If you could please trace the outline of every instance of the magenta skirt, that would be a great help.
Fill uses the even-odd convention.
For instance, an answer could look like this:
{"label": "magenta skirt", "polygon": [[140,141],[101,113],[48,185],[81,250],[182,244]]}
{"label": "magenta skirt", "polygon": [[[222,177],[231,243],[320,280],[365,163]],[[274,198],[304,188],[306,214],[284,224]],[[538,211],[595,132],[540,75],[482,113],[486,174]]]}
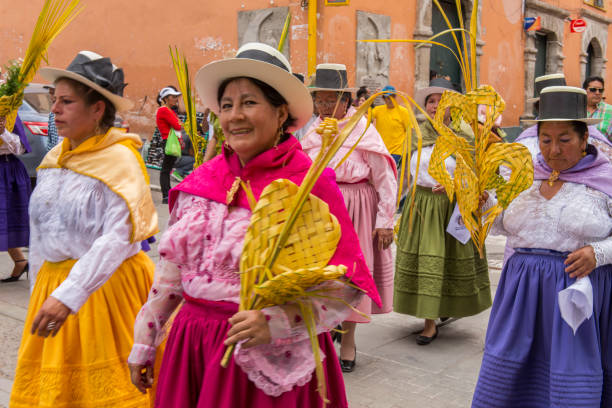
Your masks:
{"label": "magenta skirt", "polygon": [[[379,250],[377,241],[372,238],[376,223],[377,208],[379,197],[374,187],[369,182],[362,182],[353,184],[343,183],[338,184],[344,199],[347,209],[360,243],[367,265],[371,272],[382,302],[382,308],[378,308],[369,297],[364,296],[362,302],[355,308],[368,315],[388,313],[392,311],[393,299],[393,290],[394,268],[393,256],[390,248]],[[360,323],[370,322],[369,320],[354,312],[345,320]]]}
{"label": "magenta skirt", "polygon": [[[255,386],[232,358],[227,368],[219,366],[225,350],[223,342],[230,327],[228,319],[237,312],[238,305],[233,302],[186,301],[174,320],[166,345],[158,381],[155,407],[163,408],[236,408],[251,407],[264,408],[309,407],[316,408],[324,406],[317,391],[316,375],[307,385],[295,387],[277,397],[269,396]],[[319,335],[320,347],[327,357],[323,362],[327,384],[329,408],[348,408],[342,374],[329,333]]]}

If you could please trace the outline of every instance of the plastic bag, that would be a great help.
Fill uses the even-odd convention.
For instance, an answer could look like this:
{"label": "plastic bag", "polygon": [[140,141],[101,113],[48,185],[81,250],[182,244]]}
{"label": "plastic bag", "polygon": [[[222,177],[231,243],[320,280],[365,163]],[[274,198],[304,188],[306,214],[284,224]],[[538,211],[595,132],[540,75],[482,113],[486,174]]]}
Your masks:
{"label": "plastic bag", "polygon": [[165,151],[165,155],[170,156],[181,157],[181,146],[177,135],[174,129],[171,128],[166,140]]}

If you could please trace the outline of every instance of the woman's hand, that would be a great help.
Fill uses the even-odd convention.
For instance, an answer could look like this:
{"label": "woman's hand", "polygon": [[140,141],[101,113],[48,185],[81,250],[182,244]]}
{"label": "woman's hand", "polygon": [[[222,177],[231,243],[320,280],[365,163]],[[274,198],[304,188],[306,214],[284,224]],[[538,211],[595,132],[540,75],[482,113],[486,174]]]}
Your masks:
{"label": "woman's hand", "polygon": [[152,366],[136,364],[128,364],[130,372],[131,380],[134,385],[141,393],[145,394],[147,389],[152,387],[154,380],[154,369]]}
{"label": "woman's hand", "polygon": [[42,337],[55,336],[66,319],[72,311],[60,301],[51,296],[46,299],[34,319],[31,330],[31,334],[37,334]]}
{"label": "woman's hand", "polygon": [[442,194],[446,193],[445,187],[440,184],[436,184],[433,188],[432,186],[432,191],[433,193]]}
{"label": "woman's hand", "polygon": [[375,241],[378,237],[378,249],[380,250],[385,249],[389,247],[393,241],[393,229],[389,229],[377,228],[373,233],[373,238]]}
{"label": "woman's hand", "polygon": [[570,278],[581,278],[589,275],[596,267],[596,260],[594,251],[591,246],[586,246],[570,253],[564,263],[565,265],[569,265],[565,269],[565,273],[570,273]]}
{"label": "woman's hand", "polygon": [[240,342],[240,341],[248,339],[246,342],[242,343],[242,348],[247,348],[263,344],[268,344],[272,341],[269,326],[265,314],[259,310],[248,310],[246,311],[241,311],[232,316],[228,322],[233,326],[228,332],[228,337],[224,343],[227,346]]}

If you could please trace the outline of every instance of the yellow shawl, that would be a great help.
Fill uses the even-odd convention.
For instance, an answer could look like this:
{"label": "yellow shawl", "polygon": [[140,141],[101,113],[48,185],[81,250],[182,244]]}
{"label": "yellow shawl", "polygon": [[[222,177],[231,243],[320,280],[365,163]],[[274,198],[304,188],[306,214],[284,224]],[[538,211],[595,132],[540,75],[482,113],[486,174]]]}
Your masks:
{"label": "yellow shawl", "polygon": [[150,191],[149,179],[146,167],[137,149],[143,144],[137,134],[126,133],[124,129],[112,128],[106,134],[89,138],[73,150],[70,150],[70,143],[69,139],[64,139],[62,144],[55,146],[44,158],[38,169],[53,168],[65,168],[75,172],[101,181],[112,191],[125,201],[129,210],[132,225],[131,242],[137,242],[145,239],[159,232],[157,215]]}

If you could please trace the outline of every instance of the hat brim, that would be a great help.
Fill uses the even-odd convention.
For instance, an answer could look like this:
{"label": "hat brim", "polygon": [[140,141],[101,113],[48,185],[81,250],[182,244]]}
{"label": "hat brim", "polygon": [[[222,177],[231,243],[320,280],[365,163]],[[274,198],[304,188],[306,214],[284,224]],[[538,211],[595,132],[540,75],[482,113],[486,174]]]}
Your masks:
{"label": "hat brim", "polygon": [[594,125],[599,123],[604,119],[600,118],[581,118],[577,119],[557,118],[553,118],[551,119],[547,119],[539,120],[535,119],[531,120],[523,120],[522,122],[527,125],[535,125],[542,122],[571,122],[576,121],[583,122],[588,125]]}
{"label": "hat brim", "polygon": [[458,93],[456,91],[448,88],[435,86],[431,87],[423,88],[418,90],[415,94],[415,102],[424,109],[425,107],[425,100],[429,95],[438,93],[442,94],[446,91]]}
{"label": "hat brim", "polygon": [[527,98],[527,103],[534,103],[539,101],[541,99],[538,97],[534,97],[532,98]]}
{"label": "hat brim", "polygon": [[359,89],[357,88],[328,88],[312,87],[308,87],[308,89],[310,93],[319,91],[346,92],[352,93],[357,91]]}
{"label": "hat brim", "polygon": [[80,75],[70,71],[56,68],[44,67],[38,71],[44,79],[53,83],[58,79],[63,77],[75,80],[95,90],[104,96],[113,104],[117,111],[126,111],[133,107],[134,103],[128,99],[115,94],[96,84],[92,81]]}
{"label": "hat brim", "polygon": [[302,128],[313,115],[313,105],[312,98],[308,90],[300,80],[284,69],[269,63],[252,59],[242,58],[231,58],[210,63],[201,68],[197,73],[195,79],[195,87],[204,105],[210,108],[218,114],[220,110],[217,99],[217,92],[222,82],[228,79],[238,77],[247,77],[257,79],[267,84],[279,92],[288,103],[290,115],[297,120],[289,130],[292,131]]}

